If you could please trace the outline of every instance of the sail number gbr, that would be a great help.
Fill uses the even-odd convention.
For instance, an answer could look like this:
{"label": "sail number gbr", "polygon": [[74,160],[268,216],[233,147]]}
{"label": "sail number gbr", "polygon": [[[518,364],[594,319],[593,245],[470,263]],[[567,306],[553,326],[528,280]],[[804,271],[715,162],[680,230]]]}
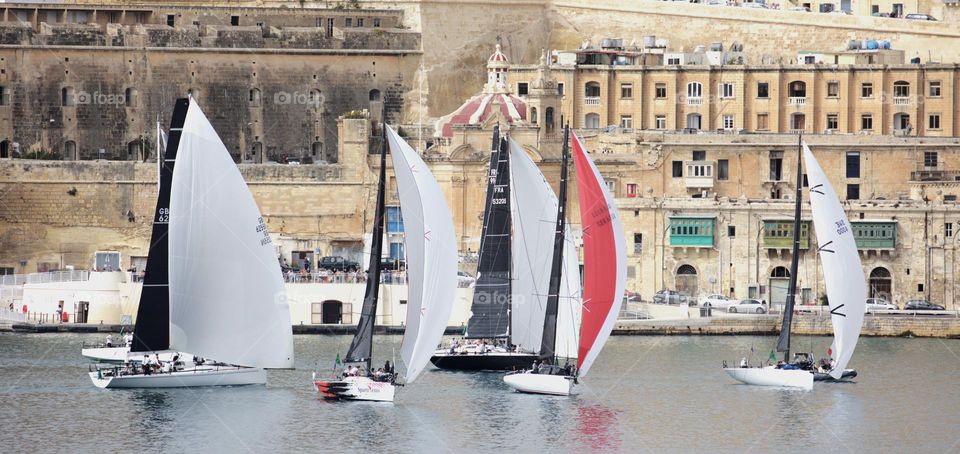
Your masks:
{"label": "sail number gbr", "polygon": [[169,222],[170,209],[167,207],[163,207],[165,208],[159,208],[157,213],[156,222]]}

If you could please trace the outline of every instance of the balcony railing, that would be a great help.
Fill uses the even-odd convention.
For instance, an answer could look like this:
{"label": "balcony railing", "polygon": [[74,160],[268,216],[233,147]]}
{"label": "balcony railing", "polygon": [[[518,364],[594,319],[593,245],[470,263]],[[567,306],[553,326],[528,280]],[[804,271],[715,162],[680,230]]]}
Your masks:
{"label": "balcony railing", "polygon": [[893,105],[898,106],[906,106],[910,104],[910,98],[908,97],[898,96],[894,96],[893,99]]}
{"label": "balcony railing", "polygon": [[802,106],[806,104],[807,97],[803,96],[804,97],[789,97],[789,104],[797,106]]}
{"label": "balcony railing", "polygon": [[584,98],[584,104],[587,105],[600,105],[600,97],[598,97],[588,96]]}
{"label": "balcony railing", "polygon": [[703,104],[703,98],[701,97],[687,97],[687,105],[694,106],[698,106]]}

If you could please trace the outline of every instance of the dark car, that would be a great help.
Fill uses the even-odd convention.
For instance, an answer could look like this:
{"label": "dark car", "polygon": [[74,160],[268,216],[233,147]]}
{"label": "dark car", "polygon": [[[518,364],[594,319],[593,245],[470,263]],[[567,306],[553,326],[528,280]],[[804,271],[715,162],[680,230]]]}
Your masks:
{"label": "dark car", "polygon": [[941,305],[931,303],[925,300],[909,300],[905,305],[903,309],[906,310],[945,310],[945,307]]}
{"label": "dark car", "polygon": [[348,272],[359,270],[359,264],[339,256],[326,256],[321,258],[320,262],[317,264],[317,268],[321,270]]}
{"label": "dark car", "polygon": [[681,304],[688,301],[688,297],[684,294],[674,290],[660,290],[653,297],[653,303],[658,304]]}

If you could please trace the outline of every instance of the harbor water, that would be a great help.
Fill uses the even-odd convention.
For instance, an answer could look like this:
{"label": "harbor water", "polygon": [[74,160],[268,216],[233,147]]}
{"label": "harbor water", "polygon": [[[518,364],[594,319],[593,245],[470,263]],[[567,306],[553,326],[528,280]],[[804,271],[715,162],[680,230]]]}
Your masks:
{"label": "harbor water", "polygon": [[[0,449],[4,452],[115,452],[119,451],[216,452],[570,452],[948,452],[960,450],[960,389],[955,382],[960,373],[960,340],[884,338],[862,338],[851,365],[861,374],[853,384],[817,383],[812,392],[738,385],[721,370],[722,361],[733,364],[748,355],[753,363],[768,360],[774,337],[732,336],[616,336],[611,339],[575,397],[557,397],[517,394],[506,388],[499,373],[465,373],[438,371],[430,366],[415,382],[398,390],[395,404],[323,401],[312,388],[311,372],[319,366],[320,375],[329,374],[337,353],[346,351],[350,336],[295,336],[297,370],[268,371],[268,386],[179,389],[105,390],[94,388],[86,374],[89,362],[80,356],[80,342],[102,340],[102,334],[0,334]],[[374,348],[378,363],[399,356],[400,336],[378,336]],[[795,337],[794,349],[822,354],[830,346],[828,337]]]}

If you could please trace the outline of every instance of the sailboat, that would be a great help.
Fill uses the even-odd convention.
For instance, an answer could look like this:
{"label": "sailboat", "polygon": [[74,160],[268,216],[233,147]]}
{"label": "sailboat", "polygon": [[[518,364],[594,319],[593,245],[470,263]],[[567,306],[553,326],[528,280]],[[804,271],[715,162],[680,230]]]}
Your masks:
{"label": "sailboat", "polygon": [[[167,284],[167,233],[169,213],[169,201],[171,176],[179,139],[179,131],[182,127],[188,104],[178,102],[175,107],[171,127],[176,128],[177,141],[167,150],[168,137],[157,122],[157,173],[158,183],[157,204],[148,253],[147,263],[152,270],[164,270],[149,274],[149,279],[145,276],[140,297],[138,314],[150,312],[151,306],[161,304],[166,311],[168,297]],[[154,325],[160,330],[168,324],[168,316],[161,312],[158,318],[147,319],[151,314],[137,318],[139,329],[135,329],[133,335],[134,339],[145,336],[157,349],[151,349],[140,342],[136,351],[130,353],[135,344],[132,340],[116,346],[103,344],[89,346],[85,345],[81,348],[81,355],[94,361],[116,363],[141,361],[143,353],[148,353],[152,357],[159,352],[161,361],[170,361],[176,352],[167,351],[167,340],[165,336],[160,339],[155,339],[147,333]],[[193,360],[186,355],[182,355],[184,359]],[[163,173],[166,167],[168,174]]]}
{"label": "sailboat", "polygon": [[583,299],[576,367],[560,367],[557,363],[558,354],[556,336],[560,319],[558,310],[561,297],[561,274],[571,272],[563,266],[566,233],[565,222],[567,182],[567,131],[565,136],[561,170],[561,182],[547,306],[543,324],[543,334],[540,355],[545,365],[506,375],[503,382],[518,392],[557,395],[568,395],[575,392],[575,386],[587,373],[610,335],[621,305],[625,289],[626,271],[626,249],[616,205],[600,173],[574,133],[572,139],[578,186],[580,215],[584,234],[584,264]]}
{"label": "sailboat", "polygon": [[[863,322],[866,300],[866,284],[852,228],[836,194],[811,151],[801,138],[798,151],[797,184],[795,207],[794,237],[789,288],[783,315],[783,323],[776,350],[784,353],[782,366],[724,368],[728,375],[742,383],[765,386],[795,387],[810,390],[814,381],[851,379],[857,375],[855,370],[846,368],[855,348]],[[805,160],[813,220],[824,277],[834,332],[833,344],[829,351],[832,361],[821,365],[818,371],[810,354],[800,353],[790,362],[790,335],[796,290],[802,189],[801,161]]]}
{"label": "sailboat", "polygon": [[[131,352],[147,352],[165,350],[188,352],[196,356],[215,360],[194,361],[194,365],[154,373],[138,368],[102,368],[89,373],[96,386],[105,388],[177,387],[221,385],[261,384],[266,382],[265,368],[292,368],[294,359],[291,326],[285,289],[273,245],[254,199],[225,146],[195,101],[188,98],[178,100],[162,175],[170,192],[161,191],[142,297]],[[158,234],[167,233],[168,240],[158,242]]]}
{"label": "sailboat", "polygon": [[[405,222],[405,250],[407,255],[408,291],[407,310],[401,356],[406,365],[405,383],[412,383],[426,366],[431,354],[443,335],[452,310],[457,284],[457,246],[452,217],[441,189],[423,160],[392,128],[384,124],[380,160],[380,168],[367,285],[357,329],[344,361],[354,373],[344,373],[335,379],[314,379],[315,388],[324,398],[335,400],[393,401],[396,389],[400,382],[391,365],[374,372],[372,365],[372,348],[379,290],[385,204],[386,158],[388,142]],[[354,362],[363,364],[358,373],[353,367]]]}

